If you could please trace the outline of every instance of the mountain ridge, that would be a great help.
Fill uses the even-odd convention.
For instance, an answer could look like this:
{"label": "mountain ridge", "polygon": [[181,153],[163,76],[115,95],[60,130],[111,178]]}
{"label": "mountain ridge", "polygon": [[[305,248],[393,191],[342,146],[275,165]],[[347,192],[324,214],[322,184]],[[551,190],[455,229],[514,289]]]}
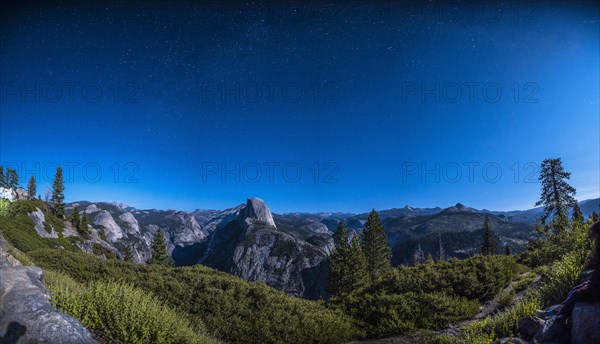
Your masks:
{"label": "mountain ridge", "polygon": [[[263,282],[294,296],[309,298],[325,297],[326,267],[327,258],[334,246],[334,236],[339,221],[343,221],[352,236],[362,232],[368,214],[334,213],[273,213],[261,198],[248,198],[246,202],[223,210],[195,210],[191,212],[177,210],[139,209],[120,202],[92,202],[82,201],[66,204],[67,213],[71,213],[75,205],[89,214],[93,239],[77,244],[85,252],[96,253],[98,244],[122,259],[127,247],[132,247],[135,262],[146,262],[150,257],[152,239],[159,229],[164,232],[168,250],[177,266],[203,264],[249,280]],[[539,207],[523,211],[500,212],[474,209],[460,203],[446,208],[415,208],[407,206],[379,211],[393,254],[392,265],[410,264],[414,251],[419,247],[425,252],[435,256],[441,240],[448,257],[467,258],[477,253],[481,244],[481,228],[485,215],[490,217],[499,244],[498,251],[508,244],[514,253],[524,250],[528,241],[535,237],[534,224],[543,211]],[[598,203],[598,198],[580,202],[581,210],[591,212]],[[101,226],[107,235],[104,239],[99,235]]]}

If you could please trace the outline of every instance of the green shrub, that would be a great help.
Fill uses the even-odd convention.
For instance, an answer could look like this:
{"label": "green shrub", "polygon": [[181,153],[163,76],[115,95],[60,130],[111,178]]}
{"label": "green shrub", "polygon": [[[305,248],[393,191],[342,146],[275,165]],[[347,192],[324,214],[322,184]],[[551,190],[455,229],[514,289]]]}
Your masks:
{"label": "green shrub", "polygon": [[13,246],[21,251],[26,253],[35,250],[49,248],[55,248],[69,250],[78,250],[69,240],[62,238],[43,238],[39,236],[34,228],[32,219],[26,215],[17,215],[15,216],[0,216],[0,231],[8,242]]}
{"label": "green shrub", "polygon": [[546,266],[560,259],[567,253],[577,250],[590,248],[589,229],[589,224],[577,225],[572,224],[569,228],[565,228],[560,234],[547,234],[532,241],[528,244],[528,250],[521,255],[520,261],[525,264],[533,268],[541,266]]}
{"label": "green shrub", "polygon": [[54,306],[80,320],[86,328],[101,331],[107,341],[121,343],[206,343],[217,342],[208,336],[202,333],[200,329],[194,329],[193,325],[183,316],[166,306],[151,294],[135,288],[131,285],[121,282],[93,282],[89,287],[85,287],[63,274],[47,271],[45,279],[47,285],[52,294],[51,301]]}
{"label": "green shrub", "polygon": [[0,201],[0,216],[7,216],[11,213],[9,213],[10,207],[10,201],[9,201],[6,199],[1,198]]}
{"label": "green shrub", "polygon": [[535,290],[529,290],[527,296],[519,301],[513,306],[492,316],[480,321],[471,324],[463,329],[461,338],[457,338],[457,343],[491,343],[493,339],[517,335],[518,321],[525,317],[534,315],[536,310],[562,301],[570,289],[579,282],[580,275],[591,248],[588,232],[588,224],[580,227],[576,226],[560,235],[552,235],[544,239],[537,240],[522,257],[522,261],[535,266],[545,259],[549,260],[546,265],[538,269],[542,275],[541,286]]}
{"label": "green shrub", "polygon": [[541,305],[541,300],[538,293],[532,292],[524,298],[520,300],[512,307],[511,307],[483,320],[472,323],[462,329],[462,336],[456,340],[457,343],[470,343],[474,344],[489,343],[498,338],[513,336],[517,335],[518,325],[519,320],[525,317],[534,315],[536,309],[539,309]]}
{"label": "green shrub", "polygon": [[29,213],[33,212],[38,208],[44,209],[43,201],[35,200],[17,200],[9,203],[9,214],[14,217],[20,215],[26,215]]}
{"label": "green shrub", "polygon": [[588,256],[587,250],[580,248],[568,253],[564,255],[562,259],[555,262],[549,266],[544,267],[540,269],[543,284],[540,289],[544,304],[549,305],[562,302],[568,293],[575,285],[579,283],[581,274]]}
{"label": "green shrub", "polygon": [[400,294],[373,294],[365,291],[352,293],[342,299],[333,299],[332,302],[343,308],[346,313],[361,321],[361,325],[370,336],[378,336],[407,333],[416,329],[437,329],[459,321],[473,317],[479,310],[479,303],[475,300],[470,301],[463,298],[457,298],[441,293],[420,293],[408,292]]}
{"label": "green shrub", "polygon": [[261,283],[250,283],[234,276],[201,266],[174,268],[136,264],[122,261],[101,259],[89,254],[46,249],[28,253],[41,268],[62,272],[70,276],[79,283],[88,284],[103,281],[110,281],[130,283],[136,288],[152,293],[162,300],[170,307],[184,312],[192,323],[204,323],[209,333],[228,342],[238,343],[339,343],[362,337],[362,332],[358,330],[354,320],[340,311],[327,308],[322,301],[314,301],[292,298]]}
{"label": "green shrub", "polygon": [[509,289],[511,290],[503,290],[503,291],[499,293],[498,298],[499,309],[504,309],[510,306],[514,303],[516,297],[516,293],[514,289]]}
{"label": "green shrub", "polygon": [[494,255],[492,256],[477,256],[466,260],[451,259],[447,261],[432,263],[428,263],[410,267],[404,266],[395,269],[370,288],[372,292],[383,291],[389,294],[397,294],[407,292],[422,292],[426,293],[437,292],[443,292],[449,295],[483,301],[493,298],[500,290],[506,286],[519,271],[523,270],[516,261],[515,256]]}
{"label": "green shrub", "polygon": [[116,259],[116,256],[114,252],[102,245],[97,243],[94,243],[92,248],[93,254],[99,256],[104,255],[105,258],[110,259]]}
{"label": "green shrub", "polygon": [[8,252],[15,258],[23,265],[25,266],[29,266],[34,264],[32,259],[24,253],[17,249],[11,246],[8,247]]}
{"label": "green shrub", "polygon": [[533,272],[527,272],[527,273],[520,276],[517,280],[512,283],[513,287],[517,292],[521,291],[525,289],[532,284],[535,279],[537,275]]}

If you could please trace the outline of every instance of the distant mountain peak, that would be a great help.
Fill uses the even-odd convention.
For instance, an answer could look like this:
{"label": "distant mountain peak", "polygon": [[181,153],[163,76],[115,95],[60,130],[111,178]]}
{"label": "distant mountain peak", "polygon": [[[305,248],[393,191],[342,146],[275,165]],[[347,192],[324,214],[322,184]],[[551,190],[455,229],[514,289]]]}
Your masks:
{"label": "distant mountain peak", "polygon": [[270,210],[263,200],[259,198],[248,198],[245,206],[239,213],[238,217],[241,221],[245,222],[249,219],[255,219],[264,222],[268,225],[276,228],[276,226],[272,214]]}
{"label": "distant mountain peak", "polygon": [[470,208],[459,202],[460,203],[457,203],[453,206],[447,208],[442,212],[445,213],[449,213],[474,212],[474,209]]}

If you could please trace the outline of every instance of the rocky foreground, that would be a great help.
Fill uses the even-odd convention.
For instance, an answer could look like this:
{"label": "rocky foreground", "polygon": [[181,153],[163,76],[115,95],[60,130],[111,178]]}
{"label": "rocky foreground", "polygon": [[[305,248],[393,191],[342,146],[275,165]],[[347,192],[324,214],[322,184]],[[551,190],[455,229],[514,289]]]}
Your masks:
{"label": "rocky foreground", "polygon": [[7,242],[0,238],[0,343],[60,343],[69,344],[96,343],[89,331],[76,319],[55,309],[49,302],[50,295],[42,282],[42,269],[31,266],[24,266],[7,251]]}

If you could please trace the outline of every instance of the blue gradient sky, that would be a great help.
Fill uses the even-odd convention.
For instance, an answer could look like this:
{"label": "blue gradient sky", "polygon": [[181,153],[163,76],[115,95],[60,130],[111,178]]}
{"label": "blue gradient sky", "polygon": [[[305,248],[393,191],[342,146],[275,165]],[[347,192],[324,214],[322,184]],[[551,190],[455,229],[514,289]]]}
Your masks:
{"label": "blue gradient sky", "polygon": [[[472,5],[383,5],[211,6],[176,1],[169,6],[155,5],[128,7],[105,5],[39,7],[10,5],[2,14],[0,49],[0,162],[19,168],[23,185],[32,173],[42,180],[39,191],[47,190],[55,164],[78,163],[66,186],[66,200],[121,201],[140,208],[226,208],[243,202],[248,197],[262,197],[274,212],[309,211],[363,211],[411,205],[420,207],[447,206],[460,202],[476,208],[503,210],[531,208],[538,198],[537,167],[545,157],[561,157],[581,200],[599,197],[600,164],[599,9],[597,4],[552,3],[539,5],[509,3],[482,8]],[[239,163],[239,173],[222,174],[224,168],[233,170]],[[298,166],[303,175],[294,183]],[[261,166],[261,176],[256,178],[256,165]],[[276,163],[270,176],[268,164]],[[424,174],[423,168],[436,171]]]}

